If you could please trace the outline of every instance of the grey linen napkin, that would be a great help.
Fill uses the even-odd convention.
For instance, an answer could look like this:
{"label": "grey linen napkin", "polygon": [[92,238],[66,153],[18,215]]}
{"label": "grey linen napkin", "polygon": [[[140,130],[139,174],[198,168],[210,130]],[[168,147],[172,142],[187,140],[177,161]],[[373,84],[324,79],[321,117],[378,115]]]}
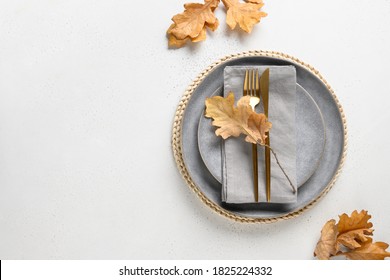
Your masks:
{"label": "grey linen napkin", "polygon": [[[270,145],[276,153],[281,164],[296,187],[296,144],[295,111],[296,89],[296,74],[295,67],[291,66],[227,66],[224,71],[224,96],[226,97],[229,92],[233,92],[235,96],[236,101],[243,96],[243,84],[246,69],[258,69],[261,75],[266,68],[270,68],[269,99],[269,121],[273,124],[270,134]],[[252,150],[252,145],[244,141],[244,136],[237,138],[231,137],[223,141],[222,150],[222,176],[223,180],[222,193],[222,201],[234,204],[255,202],[253,183]],[[271,153],[271,203],[294,203],[297,199],[297,195],[293,193],[288,181],[279,167],[275,159]],[[258,146],[259,192],[259,202],[266,202],[264,147]],[[256,111],[261,112],[264,110],[261,102],[256,108]]]}

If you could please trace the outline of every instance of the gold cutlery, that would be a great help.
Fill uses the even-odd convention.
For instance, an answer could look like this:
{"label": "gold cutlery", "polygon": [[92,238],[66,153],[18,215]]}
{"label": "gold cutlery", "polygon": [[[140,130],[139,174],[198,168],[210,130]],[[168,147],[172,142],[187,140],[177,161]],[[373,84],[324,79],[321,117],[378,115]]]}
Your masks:
{"label": "gold cutlery", "polygon": [[[265,160],[266,182],[266,198],[267,202],[270,202],[271,198],[271,164],[270,149],[268,148],[270,145],[270,137],[269,132],[266,132],[266,143],[265,152]],[[264,109],[264,113],[268,119],[269,99],[269,68],[267,68],[263,73],[261,76],[260,81],[261,96],[262,98]]]}
{"label": "gold cutlery", "polygon": [[[250,96],[250,105],[254,111],[257,104],[258,105],[260,101],[260,92],[259,77],[258,70],[246,70],[245,75],[243,90],[243,96]],[[253,170],[254,186],[255,202],[258,202],[258,165],[257,148],[257,144],[252,144],[252,156]]]}

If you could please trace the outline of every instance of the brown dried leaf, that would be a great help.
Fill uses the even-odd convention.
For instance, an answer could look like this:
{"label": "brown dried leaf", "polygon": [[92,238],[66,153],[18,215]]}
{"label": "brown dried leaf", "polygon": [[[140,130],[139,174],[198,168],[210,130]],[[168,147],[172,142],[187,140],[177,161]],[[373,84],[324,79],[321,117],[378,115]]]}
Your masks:
{"label": "brown dried leaf", "polygon": [[263,0],[243,0],[246,2],[258,4],[263,4]]}
{"label": "brown dried leaf", "polygon": [[215,31],[219,26],[219,21],[216,17],[216,21],[215,22],[211,24],[212,23],[208,23],[206,22],[205,26],[209,28],[211,31]]}
{"label": "brown dried leaf", "polygon": [[361,247],[361,243],[365,243],[371,238],[367,237],[373,235],[372,223],[367,221],[371,218],[367,211],[363,210],[359,213],[355,210],[350,217],[345,213],[338,217],[340,218],[338,225],[337,224],[339,234],[338,235],[337,242],[351,249],[355,249]]}
{"label": "brown dried leaf", "polygon": [[[271,128],[271,124],[266,119],[264,114],[258,114],[254,112],[249,104],[249,96],[242,97],[237,103],[237,107],[234,107],[234,94],[229,92],[229,95],[225,98],[218,96],[207,98],[205,102],[206,108],[205,116],[213,119],[212,125],[217,126],[216,135],[226,139],[232,136],[237,137],[242,134],[247,136],[246,141],[253,143],[262,143],[262,139],[265,139],[265,133]],[[249,125],[249,119],[252,118],[251,125]],[[259,115],[257,117],[252,115]],[[257,122],[258,119],[262,121]]]}
{"label": "brown dried leaf", "polygon": [[[229,95],[225,98],[218,96],[211,97],[206,99],[206,117],[213,118],[212,125],[219,127],[215,132],[217,136],[221,136],[224,140],[231,136],[237,137],[241,134],[245,134],[244,128],[251,113],[250,106],[245,106],[245,101],[236,108],[234,106],[234,94],[229,92]],[[247,96],[246,99],[250,99]]]}
{"label": "brown dried leaf", "polygon": [[169,39],[169,47],[181,47],[190,39],[194,42],[198,42],[204,40],[206,37],[206,27],[209,27],[213,32],[218,26],[218,21],[214,14],[214,11],[219,4],[220,0],[205,0],[204,4],[196,3],[188,3],[184,5],[185,9],[183,13],[175,15],[172,19],[173,23],[167,31]]}
{"label": "brown dried leaf", "polygon": [[170,47],[172,47],[179,48],[183,46],[187,43],[188,39],[189,38],[183,39],[185,40],[180,40],[175,37],[174,35],[170,34],[169,33],[168,43]]}
{"label": "brown dried leaf", "polygon": [[[263,114],[251,114],[248,120],[248,126],[252,133],[255,137],[259,141],[261,145],[265,145],[266,136],[266,132],[270,130],[272,126],[272,125],[269,121],[268,123],[266,116]],[[245,139],[247,142],[256,144],[255,143],[257,142],[254,142],[252,137],[247,136]]]}
{"label": "brown dried leaf", "polygon": [[314,256],[321,260],[328,260],[331,256],[335,256],[337,252],[336,246],[337,230],[336,222],[333,218],[325,224],[321,232],[321,237],[317,244],[314,252]]}
{"label": "brown dried leaf", "polygon": [[241,29],[250,34],[255,24],[259,23],[261,18],[267,16],[267,13],[259,10],[264,6],[263,1],[246,1],[249,2],[257,2],[255,3],[243,3],[238,0],[221,0],[227,9],[227,13],[226,22],[232,30],[236,27],[237,23]]}
{"label": "brown dried leaf", "polygon": [[[316,256],[320,259],[328,259],[333,256],[339,255],[343,255],[352,260],[383,260],[387,257],[390,257],[390,253],[385,250],[390,246],[386,243],[382,242],[373,243],[372,238],[368,237],[373,235],[372,223],[368,221],[371,217],[366,210],[362,210],[359,214],[356,210],[349,216],[345,213],[339,216],[339,223],[336,225],[334,220],[328,221],[324,226],[321,232],[321,238],[317,244],[314,254]],[[342,244],[346,247],[341,247]]]}
{"label": "brown dried leaf", "polygon": [[188,40],[188,38],[186,38],[182,40],[177,39],[171,32],[170,34],[170,32],[175,25],[176,24],[171,24],[167,32],[168,36],[168,43],[170,47],[175,47],[179,48],[185,45]]}
{"label": "brown dried leaf", "polygon": [[204,27],[197,37],[193,38],[191,38],[191,41],[194,42],[198,42],[206,40],[206,27]]}
{"label": "brown dried leaf", "polygon": [[363,243],[362,243],[360,247],[348,252],[343,253],[340,255],[345,255],[348,259],[355,260],[383,260],[387,257],[390,257],[390,253],[385,250],[390,246],[386,243],[382,242],[378,242],[372,243],[371,237],[367,242]]}

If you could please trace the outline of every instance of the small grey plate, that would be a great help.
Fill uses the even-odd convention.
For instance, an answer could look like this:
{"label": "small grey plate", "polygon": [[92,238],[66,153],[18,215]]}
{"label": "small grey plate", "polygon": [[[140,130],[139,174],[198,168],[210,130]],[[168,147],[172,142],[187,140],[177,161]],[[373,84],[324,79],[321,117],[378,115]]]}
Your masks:
{"label": "small grey plate", "polygon": [[[298,187],[302,186],[311,176],[317,168],[324,151],[325,143],[325,126],[323,118],[319,108],[312,97],[297,83],[296,108],[296,124],[297,146],[297,181]],[[206,166],[210,172],[218,182],[222,183],[222,168],[221,137],[216,137],[215,132],[216,128],[211,125],[212,120],[204,117],[204,110],[200,117],[198,131],[198,144],[201,156]],[[223,96],[223,87],[219,87],[212,95]]]}
{"label": "small grey plate", "polygon": [[[337,175],[345,150],[345,135],[343,119],[337,102],[327,86],[313,73],[306,68],[289,60],[264,56],[250,56],[231,59],[219,64],[202,79],[193,90],[186,106],[181,125],[181,153],[183,161],[193,184],[201,194],[214,204],[235,216],[246,218],[267,219],[276,218],[289,215],[298,211],[313,203],[327,191],[331,183]],[[210,96],[219,88],[223,86],[223,72],[225,67],[232,65],[295,65],[297,76],[297,83],[303,87],[310,95],[318,106],[323,116],[325,126],[326,140],[323,155],[314,173],[299,189],[296,203],[286,204],[271,204],[267,203],[249,204],[226,204],[221,201],[221,185],[208,170],[202,159],[198,146],[198,129],[200,117],[204,109],[205,99]]]}

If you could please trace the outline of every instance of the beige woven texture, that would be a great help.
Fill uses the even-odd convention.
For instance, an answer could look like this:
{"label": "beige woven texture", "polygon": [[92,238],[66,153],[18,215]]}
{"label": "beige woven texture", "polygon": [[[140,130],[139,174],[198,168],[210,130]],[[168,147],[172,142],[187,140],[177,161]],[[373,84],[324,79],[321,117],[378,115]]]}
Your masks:
{"label": "beige woven texture", "polygon": [[[172,142],[173,154],[178,168],[182,176],[190,188],[194,191],[204,204],[205,204],[218,214],[236,221],[246,223],[271,223],[296,217],[309,209],[317,203],[332,188],[340,174],[346,158],[347,142],[347,128],[345,115],[339,100],[330,86],[317,70],[310,65],[301,61],[298,59],[289,55],[273,51],[250,51],[226,56],[218,61],[215,62],[202,72],[198,76],[190,85],[185,92],[179,104],[174,117],[172,136]],[[186,168],[183,158],[181,144],[182,123],[185,110],[188,103],[194,91],[207,74],[220,64],[233,59],[245,57],[253,57],[258,56],[277,58],[287,60],[303,67],[315,75],[324,83],[333,97],[338,107],[343,122],[344,132],[344,144],[342,156],[338,169],[334,176],[323,191],[313,200],[309,204],[302,208],[290,213],[276,217],[268,218],[256,218],[240,216],[223,208],[216,204],[204,195],[193,181]]]}

